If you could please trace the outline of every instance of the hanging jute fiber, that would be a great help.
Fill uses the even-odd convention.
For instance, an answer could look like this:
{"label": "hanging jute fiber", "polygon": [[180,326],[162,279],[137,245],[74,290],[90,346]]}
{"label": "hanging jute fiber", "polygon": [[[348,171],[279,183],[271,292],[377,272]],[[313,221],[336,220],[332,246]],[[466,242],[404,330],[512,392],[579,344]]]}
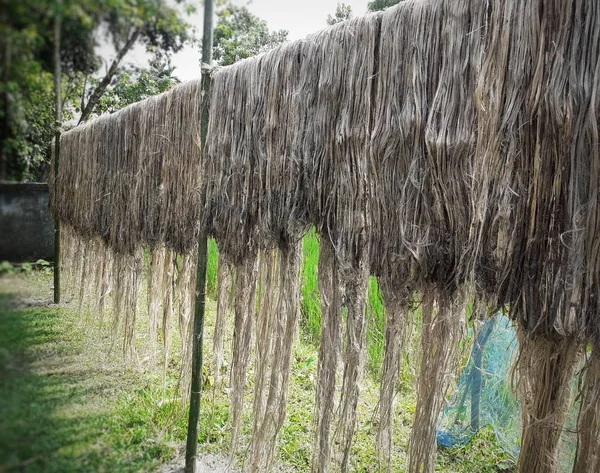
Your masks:
{"label": "hanging jute fiber", "polygon": [[[148,277],[149,357],[154,358],[156,337],[163,338],[163,364],[167,361],[174,332],[179,332],[184,344],[182,366],[188,366],[194,287],[194,249],[200,227],[216,240],[221,256],[214,368],[217,379],[222,383],[224,331],[229,311],[235,320],[230,368],[232,452],[248,444],[246,469],[260,472],[275,465],[277,436],[285,415],[291,352],[298,312],[300,240],[314,226],[321,243],[318,275],[323,323],[315,391],[315,441],[311,468],[316,472],[352,470],[351,453],[365,346],[365,303],[370,275],[382,282],[386,307],[386,343],[376,444],[381,466],[389,469],[397,378],[410,301],[422,300],[422,322],[415,419],[409,447],[409,472],[432,472],[435,467],[435,424],[455,372],[466,307],[473,296],[491,310],[502,308],[517,324],[521,345],[516,370],[524,420],[520,473],[557,472],[559,439],[570,403],[574,367],[587,347],[593,346],[581,378],[577,473],[597,469],[598,362],[597,343],[600,337],[600,137],[598,125],[600,72],[600,4],[592,0],[549,1],[541,0],[407,0],[381,13],[352,19],[247,60],[211,72],[210,117],[205,151],[199,147],[201,82],[193,81],[62,134],[59,174],[51,183],[52,210],[64,226],[66,282],[74,288],[82,312],[102,315],[110,303],[115,344],[134,362],[139,358],[135,328],[143,307],[137,301],[144,275]],[[255,360],[253,437],[248,443],[241,437],[244,393]]]}

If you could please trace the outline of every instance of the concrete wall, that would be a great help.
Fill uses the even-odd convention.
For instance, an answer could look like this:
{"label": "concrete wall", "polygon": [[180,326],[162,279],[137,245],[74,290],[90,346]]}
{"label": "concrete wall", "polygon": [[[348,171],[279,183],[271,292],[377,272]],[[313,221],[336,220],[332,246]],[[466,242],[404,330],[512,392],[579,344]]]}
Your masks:
{"label": "concrete wall", "polygon": [[0,261],[21,262],[34,262],[39,259],[52,260],[54,243],[53,220],[48,204],[49,196],[47,183],[0,183]]}

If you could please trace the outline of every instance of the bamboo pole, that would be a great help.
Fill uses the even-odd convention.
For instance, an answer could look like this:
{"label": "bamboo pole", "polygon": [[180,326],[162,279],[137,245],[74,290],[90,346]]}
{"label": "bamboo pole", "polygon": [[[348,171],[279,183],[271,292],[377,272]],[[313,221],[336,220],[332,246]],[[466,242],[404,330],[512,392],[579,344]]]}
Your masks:
{"label": "bamboo pole", "polygon": [[[206,285],[207,251],[207,234],[205,228],[201,228],[198,244],[198,256],[196,290],[193,332],[192,363],[192,375],[185,461],[185,473],[196,473],[199,419],[202,382],[202,353],[205,307]],[[213,0],[204,0],[204,17],[202,51],[202,63],[208,65],[212,63],[213,29],[213,22],[214,4]],[[207,71],[202,77],[202,99],[201,144],[203,150],[206,142],[209,114],[210,75]],[[204,186],[201,203],[203,209],[206,199],[206,191]]]}
{"label": "bamboo pole", "polygon": [[[57,183],[59,164],[60,142],[60,130],[62,118],[62,103],[61,76],[62,72],[61,63],[61,38],[62,16],[62,0],[57,0],[54,22],[54,80],[55,102],[55,123],[54,170],[54,182]],[[60,221],[55,216],[54,222],[54,304],[60,303],[61,296],[60,283]],[[56,188],[54,194],[56,196]]]}

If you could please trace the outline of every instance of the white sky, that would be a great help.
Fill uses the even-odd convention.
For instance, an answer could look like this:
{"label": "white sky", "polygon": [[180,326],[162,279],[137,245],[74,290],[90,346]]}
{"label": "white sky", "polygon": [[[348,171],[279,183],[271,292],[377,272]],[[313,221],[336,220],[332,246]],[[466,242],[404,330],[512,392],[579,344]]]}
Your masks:
{"label": "white sky", "polygon": [[[288,29],[290,41],[299,39],[326,27],[326,19],[329,14],[334,15],[339,0],[252,0],[248,7],[255,15],[266,21],[270,30]],[[173,56],[174,75],[183,81],[199,77],[200,69],[200,51],[196,48],[187,47]],[[147,66],[147,57],[142,48],[137,48],[125,57],[125,62],[130,62],[142,66]],[[342,0],[352,7],[353,16],[359,16],[366,13],[369,0]],[[200,38],[202,27],[203,1],[196,0],[198,12],[187,20],[197,26],[197,33]],[[110,59],[110,48],[102,48],[105,58]],[[234,0],[235,4],[243,5],[249,3],[244,0]]]}

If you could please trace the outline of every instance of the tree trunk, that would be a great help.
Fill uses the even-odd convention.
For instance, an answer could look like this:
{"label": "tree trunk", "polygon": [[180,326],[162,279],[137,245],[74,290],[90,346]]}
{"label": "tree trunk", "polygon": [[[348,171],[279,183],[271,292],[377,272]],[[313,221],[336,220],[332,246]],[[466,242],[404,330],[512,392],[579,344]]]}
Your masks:
{"label": "tree trunk", "polygon": [[[7,141],[10,137],[10,116],[9,97],[8,90],[4,90],[1,95],[2,101],[2,115],[0,123],[0,180],[6,180],[8,177],[8,156],[6,146]],[[10,38],[6,35],[1,40],[1,47],[2,57],[1,61],[2,69],[2,82],[5,87],[8,83],[10,66],[11,52]],[[5,8],[0,6],[0,22],[5,25],[7,21]]]}

